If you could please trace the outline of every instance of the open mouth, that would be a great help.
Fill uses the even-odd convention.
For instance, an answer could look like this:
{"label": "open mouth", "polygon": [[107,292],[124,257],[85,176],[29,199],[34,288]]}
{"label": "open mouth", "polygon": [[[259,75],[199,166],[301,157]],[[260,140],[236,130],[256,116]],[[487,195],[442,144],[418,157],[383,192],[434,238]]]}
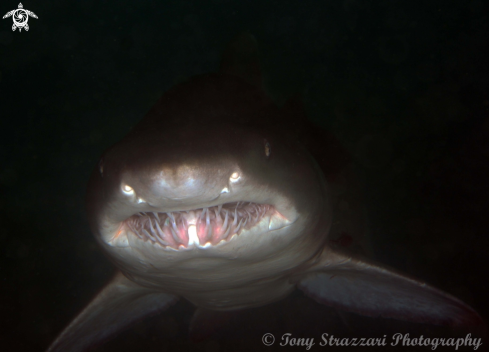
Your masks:
{"label": "open mouth", "polygon": [[186,248],[194,244],[203,247],[219,244],[223,241],[228,241],[234,236],[238,236],[245,229],[250,229],[258,223],[266,216],[275,214],[275,210],[272,205],[243,202],[234,202],[211,207],[186,211],[166,212],[142,212],[134,215],[124,221],[124,226],[140,239],[175,249]]}

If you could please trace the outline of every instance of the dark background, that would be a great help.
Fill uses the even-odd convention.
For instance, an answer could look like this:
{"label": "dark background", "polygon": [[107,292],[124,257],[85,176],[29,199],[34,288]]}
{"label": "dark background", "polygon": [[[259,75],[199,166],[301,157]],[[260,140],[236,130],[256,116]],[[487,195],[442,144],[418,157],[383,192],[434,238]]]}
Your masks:
{"label": "dark background", "polygon": [[[112,275],[113,268],[97,247],[88,229],[84,211],[84,193],[89,174],[103,151],[129,131],[167,88],[192,76],[218,70],[220,56],[228,41],[241,30],[249,30],[258,39],[267,87],[279,105],[294,93],[301,93],[310,118],[336,135],[353,156],[363,184],[376,259],[425,280],[464,300],[488,319],[489,209],[489,73],[488,66],[489,4],[481,0],[459,1],[385,1],[355,0],[331,1],[74,1],[23,1],[24,8],[34,12],[40,19],[29,18],[30,31],[11,32],[12,18],[0,21],[0,345],[8,351],[42,351]],[[278,345],[266,349],[260,340],[264,332],[292,332],[297,336],[318,338],[320,332],[366,337],[401,331],[423,331],[425,336],[442,337],[440,330],[383,319],[369,319],[319,306],[297,293],[285,301],[243,315],[211,339],[197,344],[188,341],[187,330],[193,307],[182,302],[160,316],[142,322],[96,350],[101,351],[148,351],[199,350],[208,352],[270,349],[283,350]],[[18,7],[17,1],[1,1],[0,15]],[[395,348],[400,352],[414,348]]]}

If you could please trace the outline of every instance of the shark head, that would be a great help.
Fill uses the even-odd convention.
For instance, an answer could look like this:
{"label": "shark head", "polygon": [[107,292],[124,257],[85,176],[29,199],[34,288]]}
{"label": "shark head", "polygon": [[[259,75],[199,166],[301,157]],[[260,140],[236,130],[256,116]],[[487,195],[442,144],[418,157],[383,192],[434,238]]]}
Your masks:
{"label": "shark head", "polygon": [[[93,173],[88,190],[88,211],[93,232],[104,249],[122,271],[136,282],[153,285],[166,285],[169,279],[175,288],[175,275],[182,286],[195,285],[194,281],[238,284],[252,278],[275,275],[296,267],[316,253],[330,225],[329,207],[325,195],[326,189],[321,176],[307,152],[280,130],[281,111],[252,86],[234,77],[225,75],[208,75],[183,84],[167,93],[139,125],[127,136],[103,155]],[[198,108],[187,103],[199,97]],[[235,273],[247,270],[238,278]]]}

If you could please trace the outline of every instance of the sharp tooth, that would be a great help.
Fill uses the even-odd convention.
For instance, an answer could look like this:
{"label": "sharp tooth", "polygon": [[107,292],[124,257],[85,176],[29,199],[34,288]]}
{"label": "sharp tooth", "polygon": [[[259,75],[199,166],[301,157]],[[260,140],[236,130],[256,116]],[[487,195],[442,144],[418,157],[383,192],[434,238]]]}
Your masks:
{"label": "sharp tooth", "polygon": [[189,246],[195,243],[197,246],[201,244],[200,243],[197,233],[196,225],[191,224],[188,228],[188,235],[189,239],[188,246]]}
{"label": "sharp tooth", "polygon": [[145,235],[146,233],[146,236],[154,242],[156,242],[156,239],[145,229],[142,230],[142,231]]}
{"label": "sharp tooth", "polygon": [[[172,213],[170,212],[168,213],[166,213],[168,217],[171,221],[168,222],[171,222],[171,227],[169,227],[173,238],[177,243],[182,244],[183,244],[182,241],[177,234],[179,231],[177,227],[176,226],[175,219]],[[165,223],[166,225],[166,220]]]}
{"label": "sharp tooth", "polygon": [[177,234],[173,228],[170,228],[173,238],[176,242],[182,244],[180,239]]}
{"label": "sharp tooth", "polygon": [[152,224],[151,219],[152,218],[148,217],[150,225],[150,228],[153,235],[156,235],[155,229],[154,229]]}
{"label": "sharp tooth", "polygon": [[237,234],[242,224],[243,219],[240,219],[240,221],[237,228],[233,231]]}
{"label": "sharp tooth", "polygon": [[179,234],[179,230],[177,226],[176,227],[176,223],[172,223],[172,230],[174,230],[176,234]]}
{"label": "sharp tooth", "polygon": [[164,233],[161,228],[158,222],[159,221],[154,222],[156,223],[156,227],[158,232],[162,239],[163,237],[164,239]]}
{"label": "sharp tooth", "polygon": [[134,233],[141,239],[143,239],[143,238],[139,233],[137,230],[133,229],[131,229],[133,232]]}
{"label": "sharp tooth", "polygon": [[170,212],[165,214],[167,215],[169,219],[171,219],[172,222],[175,222],[175,220],[172,213]]}
{"label": "sharp tooth", "polygon": [[218,212],[220,213],[222,209],[222,205],[221,203],[218,207]]}
{"label": "sharp tooth", "polygon": [[225,214],[226,212],[224,223],[222,229],[226,229],[226,228],[228,224],[228,213],[225,209]]}
{"label": "sharp tooth", "polygon": [[163,246],[169,246],[169,243],[165,241],[161,238],[159,237],[161,236],[156,235],[155,237],[158,243],[162,245]]}
{"label": "sharp tooth", "polygon": [[237,223],[237,209],[236,207],[234,214],[234,218],[232,226],[235,227],[236,227]]}
{"label": "sharp tooth", "polygon": [[176,225],[175,219],[172,214],[171,218],[171,222],[172,228],[177,234],[179,231]]}
{"label": "sharp tooth", "polygon": [[227,230],[223,236],[222,235],[222,239],[225,239],[229,234],[232,227],[231,224],[227,229]]}

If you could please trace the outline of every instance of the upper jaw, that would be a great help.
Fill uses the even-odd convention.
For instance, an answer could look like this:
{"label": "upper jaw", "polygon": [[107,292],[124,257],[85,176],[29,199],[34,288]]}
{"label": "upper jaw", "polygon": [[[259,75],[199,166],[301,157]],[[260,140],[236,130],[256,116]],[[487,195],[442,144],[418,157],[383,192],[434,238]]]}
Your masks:
{"label": "upper jaw", "polygon": [[199,248],[204,249],[211,247],[220,247],[234,240],[240,236],[246,236],[246,232],[268,232],[289,226],[295,220],[285,216],[272,205],[238,201],[189,210],[164,211],[156,208],[152,211],[138,212],[130,216],[116,226],[109,226],[106,230],[111,232],[113,236],[106,236],[106,244],[115,247],[129,247],[130,243],[141,242],[166,250],[177,251]]}

